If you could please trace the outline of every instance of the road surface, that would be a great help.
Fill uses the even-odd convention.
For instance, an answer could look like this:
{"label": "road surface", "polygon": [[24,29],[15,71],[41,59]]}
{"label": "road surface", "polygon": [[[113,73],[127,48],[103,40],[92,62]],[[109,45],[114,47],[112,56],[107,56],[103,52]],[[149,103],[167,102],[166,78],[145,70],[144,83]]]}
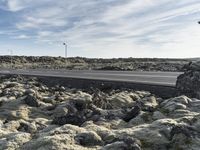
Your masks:
{"label": "road surface", "polygon": [[177,77],[181,74],[183,73],[179,72],[151,72],[131,71],[101,71],[81,70],[40,70],[25,70],[19,69],[21,70],[0,70],[0,74],[11,74],[26,75],[35,76],[64,77],[70,78],[87,79],[95,80],[114,81],[120,81],[136,83],[140,83],[154,85],[172,86],[174,87],[176,83]]}

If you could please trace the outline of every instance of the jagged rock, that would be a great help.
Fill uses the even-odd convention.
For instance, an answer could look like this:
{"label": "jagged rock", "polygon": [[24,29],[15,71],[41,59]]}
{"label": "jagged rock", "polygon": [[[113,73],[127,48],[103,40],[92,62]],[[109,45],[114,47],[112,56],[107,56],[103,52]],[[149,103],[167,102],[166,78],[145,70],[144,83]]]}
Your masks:
{"label": "jagged rock", "polygon": [[189,96],[189,97],[198,98],[199,100],[200,96],[200,61],[198,62],[192,62],[185,66],[185,73],[180,75],[177,79],[177,81],[176,86],[179,92],[179,94],[183,94]]}
{"label": "jagged rock", "polygon": [[169,148],[171,150],[177,149],[184,150],[199,150],[200,144],[200,139],[198,137],[192,138],[188,137],[181,133],[179,134],[174,135],[170,145]]}
{"label": "jagged rock", "polygon": [[16,132],[20,125],[20,122],[18,121],[10,121],[6,123],[3,125],[3,129],[4,128],[10,131],[15,132]]}
{"label": "jagged rock", "polygon": [[131,111],[126,114],[123,119],[124,121],[128,122],[132,119],[136,117],[138,114],[139,116],[139,114],[141,110],[141,108],[140,107],[136,105],[135,107],[131,109]]}
{"label": "jagged rock", "polygon": [[[83,90],[86,92],[78,91],[75,89],[64,89],[59,86],[52,88],[42,84],[35,79],[12,77],[5,77],[0,85],[0,93],[6,91],[0,97],[0,149],[16,149],[25,150],[29,149],[40,150],[52,149],[61,150],[65,149],[84,150],[108,149],[137,150],[143,149],[148,150],[152,149],[156,150],[191,149],[198,150],[200,146],[200,141],[199,137],[200,133],[200,100],[196,98],[190,98],[186,96],[181,96],[168,99],[162,99],[148,92],[142,91],[107,90],[103,91],[97,90]],[[31,106],[26,104],[24,99],[27,98],[27,94],[33,96],[37,102]],[[9,84],[16,81],[18,84]],[[27,89],[35,90],[27,92]],[[11,82],[4,85],[8,80]],[[64,100],[59,100],[61,96]],[[9,85],[5,88],[7,84]]]}
{"label": "jagged rock", "polygon": [[24,98],[24,102],[28,105],[32,107],[39,107],[39,103],[36,97],[32,95],[27,95],[25,99]]}
{"label": "jagged rock", "polygon": [[80,126],[81,125],[86,121],[86,117],[80,114],[76,114],[76,113],[74,114],[68,114],[64,116],[57,117],[56,116],[52,122],[52,124],[56,124],[60,125],[69,124],[76,125]]}
{"label": "jagged rock", "polygon": [[[170,136],[171,128],[178,123],[172,119],[161,119],[155,121],[150,124],[142,124],[138,126],[133,126],[127,129],[117,130],[114,133],[121,136],[121,138],[123,138],[129,136],[137,139],[141,141],[141,144],[143,148],[149,148],[158,150],[161,149],[166,149],[170,142]],[[150,137],[152,138],[149,138]]]}
{"label": "jagged rock", "polygon": [[135,126],[142,124],[146,123],[145,122],[144,118],[143,120],[143,114],[144,116],[145,112],[141,111],[139,115],[136,117],[130,120],[128,124],[129,124],[130,127]]}
{"label": "jagged rock", "polygon": [[104,150],[118,150],[116,149],[120,150],[124,150],[128,147],[127,146],[123,141],[116,141],[118,142],[114,142],[110,144],[108,144],[101,149]]}
{"label": "jagged rock", "polygon": [[141,145],[140,141],[130,137],[125,137],[127,138],[122,139],[119,141],[113,142],[112,144],[108,144],[101,149],[105,150],[117,150],[115,149],[122,150],[143,150],[141,149]]}
{"label": "jagged rock", "polygon": [[187,105],[191,102],[193,101],[189,98],[185,96],[178,96],[180,97],[176,97],[165,100],[160,104],[161,108],[163,105],[167,105],[168,102],[168,104],[171,103],[179,103],[185,105]]}
{"label": "jagged rock", "polygon": [[54,96],[50,96],[52,97],[43,97],[42,101],[46,103],[55,104],[56,102],[55,101],[56,97]]}
{"label": "jagged rock", "polygon": [[155,109],[158,105],[156,98],[153,96],[149,96],[151,97],[146,97],[140,100],[140,101],[142,104],[142,110],[152,111],[156,110]]}
{"label": "jagged rock", "polygon": [[189,63],[184,65],[183,68],[184,70],[189,71],[187,70],[194,71],[200,71],[200,61],[195,61],[197,62],[189,62]]}
{"label": "jagged rock", "polygon": [[31,140],[31,135],[28,133],[12,133],[1,137],[0,140],[0,149],[3,150],[11,150],[20,149],[20,148],[22,145],[30,140]]}
{"label": "jagged rock", "polygon": [[91,121],[88,121],[83,124],[82,125],[83,128],[89,131],[93,131],[99,135],[102,139],[102,140],[106,142],[114,140],[115,136],[115,134],[109,129],[111,128],[107,128],[107,127],[95,124]]}
{"label": "jagged rock", "polygon": [[80,110],[86,109],[88,106],[88,105],[92,103],[92,96],[89,94],[79,91],[80,92],[78,92],[73,96],[70,98],[71,100],[74,104],[77,109]]}
{"label": "jagged rock", "polygon": [[155,120],[163,119],[167,117],[163,114],[163,113],[159,111],[155,111],[153,114],[152,118]]}
{"label": "jagged rock", "polygon": [[2,107],[1,105],[0,114],[0,118],[4,119],[6,118],[9,122],[9,120],[24,119],[28,119],[30,110],[29,109],[28,107],[23,104],[23,101],[24,97],[22,97],[17,99],[15,98],[6,98],[4,101]]}
{"label": "jagged rock", "polygon": [[141,150],[141,142],[138,140],[131,137],[127,137],[123,139],[124,143],[126,143],[127,147],[127,149],[132,150]]}
{"label": "jagged rock", "polygon": [[139,97],[142,98],[151,96],[151,93],[146,91],[135,91],[136,95],[137,93]]}
{"label": "jagged rock", "polygon": [[186,137],[190,137],[191,138],[197,136],[198,136],[198,132],[197,129],[194,128],[194,127],[187,125],[182,124],[180,125],[175,125],[172,129],[170,135],[171,133],[171,137],[172,137],[176,134],[180,134],[180,133],[185,135]]}
{"label": "jagged rock", "polygon": [[109,129],[109,128],[114,129],[124,128],[126,125],[128,123],[121,119],[116,119],[118,118],[111,120],[106,121],[108,122],[102,121],[101,120],[95,123],[101,126],[103,126]]}
{"label": "jagged rock", "polygon": [[118,109],[124,107],[133,107],[135,104],[136,103],[131,96],[132,95],[125,92],[119,92],[121,93],[117,93],[113,95],[108,98],[107,99],[111,105],[113,109]]}
{"label": "jagged rock", "polygon": [[36,91],[32,89],[27,89],[26,88],[25,95],[36,94]]}
{"label": "jagged rock", "polygon": [[103,143],[103,142],[100,136],[96,133],[92,131],[88,132],[84,132],[79,134],[75,136],[75,139],[79,142],[77,143],[81,143],[79,144],[85,146],[89,146],[102,145]]}
{"label": "jagged rock", "polygon": [[15,111],[11,112],[11,118],[9,119],[28,119],[29,117],[28,113],[29,115],[29,109],[25,107],[21,107]]}
{"label": "jagged rock", "polygon": [[34,123],[30,123],[25,121],[21,121],[20,124],[20,125],[17,130],[23,132],[29,133],[33,133],[37,132],[37,127],[35,123],[34,121]]}
{"label": "jagged rock", "polygon": [[172,149],[181,149],[185,150],[189,149],[198,150],[200,146],[199,141],[200,143],[199,134],[199,133],[195,127],[187,125],[181,124],[177,125],[176,125],[172,128],[171,132],[171,136],[172,142],[171,142],[173,146],[172,145]]}
{"label": "jagged rock", "polygon": [[177,97],[173,98],[163,101],[160,105],[161,108],[164,113],[168,113],[168,114],[179,109],[181,109],[185,110],[189,104],[192,100],[185,96],[179,96],[181,97]]}
{"label": "jagged rock", "polygon": [[65,104],[64,105],[60,105],[56,107],[53,111],[53,114],[54,118],[57,117],[63,116],[67,115],[69,111],[68,110]]}
{"label": "jagged rock", "polygon": [[[75,139],[75,136],[80,133],[86,132],[86,130],[82,128],[76,127],[78,126],[68,125],[63,125],[65,126],[51,128],[42,132],[41,132],[39,137],[28,142],[24,144],[21,148],[23,150],[31,149],[38,150],[42,149],[46,150],[51,149],[61,150],[66,149],[71,149],[78,150],[80,149],[87,150],[88,148],[78,144]],[[98,147],[93,146],[92,150],[94,149],[94,150],[98,148]]]}

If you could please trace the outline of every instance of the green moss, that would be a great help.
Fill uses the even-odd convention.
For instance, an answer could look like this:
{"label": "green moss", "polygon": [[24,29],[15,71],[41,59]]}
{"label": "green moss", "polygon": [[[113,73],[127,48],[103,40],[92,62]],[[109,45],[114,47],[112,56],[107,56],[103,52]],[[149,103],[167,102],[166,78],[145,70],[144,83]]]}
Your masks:
{"label": "green moss", "polygon": [[161,112],[164,114],[169,114],[171,112],[167,109],[160,109],[160,113]]}
{"label": "green moss", "polygon": [[144,140],[140,140],[141,144],[143,148],[147,148],[152,147],[152,143],[150,143]]}
{"label": "green moss", "polygon": [[189,145],[192,144],[192,140],[189,138],[188,138],[185,140],[185,144]]}
{"label": "green moss", "polygon": [[150,121],[149,114],[145,113],[141,116],[142,118],[145,122],[146,122]]}
{"label": "green moss", "polygon": [[183,148],[181,148],[178,146],[174,149],[177,150],[183,150]]}

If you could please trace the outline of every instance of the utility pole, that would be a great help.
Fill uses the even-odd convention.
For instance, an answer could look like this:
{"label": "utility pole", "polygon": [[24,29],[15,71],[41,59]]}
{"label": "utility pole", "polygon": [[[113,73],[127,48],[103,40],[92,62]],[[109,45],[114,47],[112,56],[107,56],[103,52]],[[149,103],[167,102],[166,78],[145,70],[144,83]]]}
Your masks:
{"label": "utility pole", "polygon": [[67,58],[67,43],[65,41],[63,44],[65,47],[65,58]]}

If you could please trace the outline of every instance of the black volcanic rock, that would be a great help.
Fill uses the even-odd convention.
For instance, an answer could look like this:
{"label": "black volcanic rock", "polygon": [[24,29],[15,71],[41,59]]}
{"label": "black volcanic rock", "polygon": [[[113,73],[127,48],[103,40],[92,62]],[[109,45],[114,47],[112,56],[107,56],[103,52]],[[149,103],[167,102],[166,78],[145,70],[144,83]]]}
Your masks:
{"label": "black volcanic rock", "polygon": [[141,109],[137,104],[136,106],[131,109],[131,111],[126,114],[123,119],[124,121],[128,122],[132,119],[134,118],[140,113]]}
{"label": "black volcanic rock", "polygon": [[183,68],[185,71],[200,71],[200,61],[196,61],[198,62],[189,62],[189,63],[184,65]]}
{"label": "black volcanic rock", "polygon": [[189,97],[200,98],[200,62],[191,62],[183,67],[185,71],[183,75],[182,73],[177,79],[177,81],[176,86],[179,92],[179,94],[183,94],[189,96]]}
{"label": "black volcanic rock", "polygon": [[78,134],[75,138],[80,144],[81,145],[85,146],[89,146],[102,145],[103,143],[103,142],[100,136],[94,132],[93,132],[89,131],[91,132],[86,132]]}
{"label": "black volcanic rock", "polygon": [[25,99],[24,98],[24,102],[28,105],[32,107],[39,107],[39,103],[36,97],[32,95],[27,95]]}
{"label": "black volcanic rock", "polygon": [[84,116],[80,114],[75,113],[71,114],[67,114],[67,115],[54,118],[54,121],[53,119],[52,124],[56,124],[60,125],[69,124],[80,126],[86,121],[86,120],[85,116]]}

